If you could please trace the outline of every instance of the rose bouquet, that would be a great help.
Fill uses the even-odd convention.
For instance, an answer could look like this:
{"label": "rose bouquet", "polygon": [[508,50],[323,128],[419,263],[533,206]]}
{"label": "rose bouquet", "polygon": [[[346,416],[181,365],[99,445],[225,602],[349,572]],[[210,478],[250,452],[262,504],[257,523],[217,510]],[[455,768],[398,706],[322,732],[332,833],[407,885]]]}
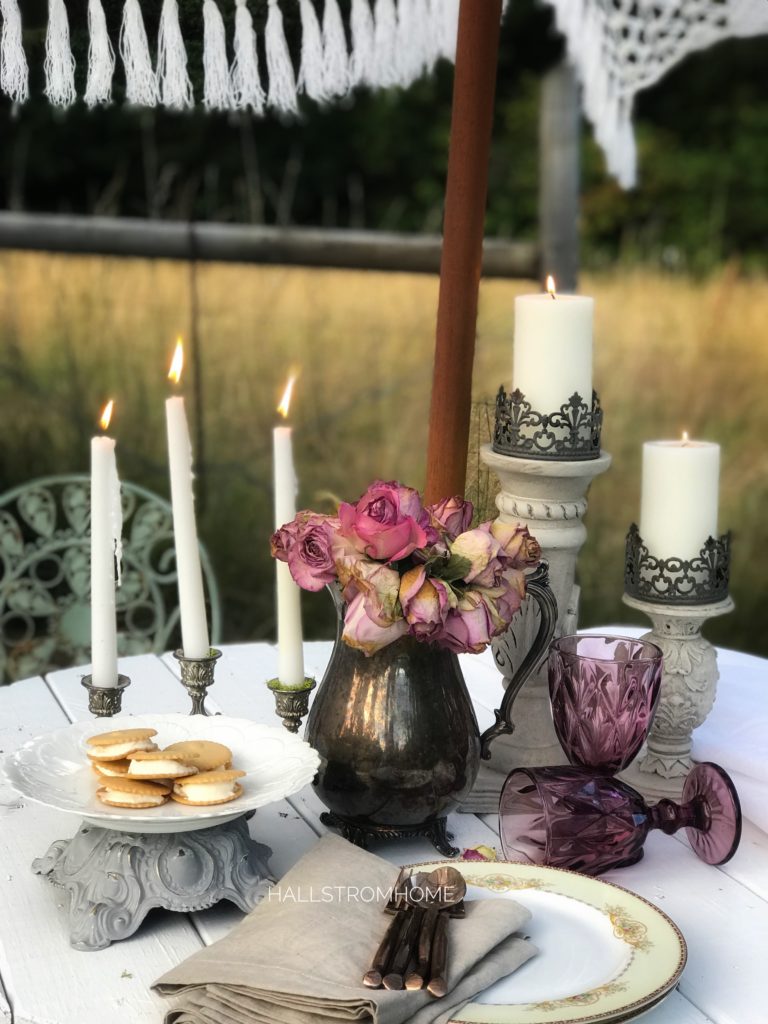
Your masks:
{"label": "rose bouquet", "polygon": [[271,546],[273,556],[287,563],[297,585],[314,592],[330,584],[338,585],[345,605],[343,641],[370,655],[405,635],[458,652],[481,652],[492,639],[505,631],[525,597],[525,571],[539,564],[541,548],[525,527],[494,520],[470,529],[474,509],[471,503],[456,496],[425,507],[417,491],[394,482],[375,481],[355,504],[341,503],[336,516],[303,511],[272,535]]}

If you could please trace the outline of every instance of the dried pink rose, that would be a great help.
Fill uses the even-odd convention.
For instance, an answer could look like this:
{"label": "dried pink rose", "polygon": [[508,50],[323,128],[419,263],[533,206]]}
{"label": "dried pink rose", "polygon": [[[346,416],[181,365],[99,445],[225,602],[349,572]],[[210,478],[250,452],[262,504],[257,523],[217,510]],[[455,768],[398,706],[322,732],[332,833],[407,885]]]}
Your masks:
{"label": "dried pink rose", "polygon": [[434,526],[446,534],[451,541],[469,529],[474,512],[474,507],[472,503],[458,496],[444,499],[438,503],[428,506],[426,510]]}
{"label": "dried pink rose", "polygon": [[470,567],[463,577],[466,582],[471,582],[488,568],[489,564],[495,559],[500,550],[500,546],[490,532],[481,527],[463,533],[449,543],[451,554],[468,560]]}
{"label": "dried pink rose", "polygon": [[351,647],[361,650],[369,657],[407,633],[408,627],[404,618],[397,619],[387,626],[381,626],[372,619],[366,610],[365,595],[361,593],[354,597],[346,609],[342,639]]}
{"label": "dried pink rose", "polygon": [[516,569],[528,568],[537,565],[541,557],[541,549],[537,540],[531,536],[528,528],[518,523],[509,524],[497,519],[488,525],[491,534],[498,542],[505,556]]}
{"label": "dried pink rose", "polygon": [[416,549],[424,546],[429,538],[426,529],[429,521],[417,491],[394,482],[375,481],[355,505],[342,503],[338,509],[342,533],[369,557],[381,561],[397,561],[408,556]]}
{"label": "dried pink rose", "polygon": [[496,624],[488,606],[480,590],[468,590],[459,600],[456,608],[449,612],[442,630],[435,638],[438,643],[457,653],[480,653],[487,647],[496,632]]}
{"label": "dried pink rose", "polygon": [[400,584],[399,598],[411,634],[423,639],[431,639],[441,631],[448,612],[458,604],[456,595],[450,585],[441,579],[427,577],[425,566],[417,566],[403,574]]}
{"label": "dried pink rose", "polygon": [[338,520],[331,517],[306,511],[298,512],[293,521],[280,528],[272,537],[271,546],[273,556],[287,562],[293,578],[301,588],[311,591],[318,591],[337,578],[332,548],[334,534],[338,527]]}

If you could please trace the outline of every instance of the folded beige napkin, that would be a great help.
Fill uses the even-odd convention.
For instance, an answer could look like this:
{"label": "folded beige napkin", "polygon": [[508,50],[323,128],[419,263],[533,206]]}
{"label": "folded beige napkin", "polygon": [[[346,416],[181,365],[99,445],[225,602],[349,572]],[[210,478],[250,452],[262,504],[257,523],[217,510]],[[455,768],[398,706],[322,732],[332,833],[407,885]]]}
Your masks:
{"label": "folded beige napkin", "polygon": [[445,1024],[459,1008],[535,954],[535,946],[515,934],[531,917],[527,910],[508,899],[468,901],[466,917],[449,922],[449,994],[436,1000],[425,991],[372,990],[362,986],[362,978],[391,919],[382,911],[389,891],[395,883],[399,871],[390,864],[332,835],[320,840],[227,937],[197,953],[159,979],[153,987],[176,998],[165,1019],[167,1024],[324,1024],[372,1019],[377,1024]]}

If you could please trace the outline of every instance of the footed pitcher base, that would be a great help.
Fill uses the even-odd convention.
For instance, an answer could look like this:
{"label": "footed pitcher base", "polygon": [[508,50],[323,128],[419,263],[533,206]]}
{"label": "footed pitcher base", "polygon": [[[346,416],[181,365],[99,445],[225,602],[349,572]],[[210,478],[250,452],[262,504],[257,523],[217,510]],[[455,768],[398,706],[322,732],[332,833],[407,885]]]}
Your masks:
{"label": "footed pitcher base", "polygon": [[339,830],[343,838],[358,846],[367,849],[370,841],[382,841],[423,837],[428,839],[443,856],[452,858],[458,856],[460,852],[459,848],[452,846],[450,842],[454,836],[447,831],[447,821],[445,817],[437,818],[419,825],[405,826],[393,826],[357,823],[331,812],[326,811],[321,814],[321,822],[331,828]]}

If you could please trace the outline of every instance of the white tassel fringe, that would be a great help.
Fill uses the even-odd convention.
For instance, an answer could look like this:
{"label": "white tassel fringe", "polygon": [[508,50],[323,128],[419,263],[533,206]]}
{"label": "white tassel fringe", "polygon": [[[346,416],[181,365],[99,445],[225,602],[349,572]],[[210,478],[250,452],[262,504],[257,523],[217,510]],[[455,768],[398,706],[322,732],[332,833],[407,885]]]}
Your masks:
{"label": "white tassel fringe", "polygon": [[204,104],[207,109],[226,110],[235,108],[235,101],[232,90],[226,46],[226,36],[224,22],[220,11],[214,0],[204,0],[203,12],[204,28]]}
{"label": "white tassel fringe", "polygon": [[25,102],[28,98],[29,93],[28,80],[28,67],[22,43],[22,30],[21,17],[17,0],[0,0],[0,10],[3,19],[2,36],[0,42],[0,87],[4,93],[16,102]]}
{"label": "white tassel fringe", "polygon": [[323,16],[323,43],[324,47],[323,78],[325,88],[329,95],[334,96],[344,94],[349,86],[349,61],[345,31],[337,0],[325,0]]}
{"label": "white tassel fringe", "polygon": [[374,21],[372,11],[368,0],[352,0],[351,12],[352,52],[350,60],[350,85],[371,84],[372,76],[374,54]]}
{"label": "white tassel fringe", "polygon": [[119,47],[125,70],[126,84],[126,100],[131,104],[153,107],[157,105],[159,98],[157,79],[151,61],[148,41],[141,10],[137,0],[126,0],[124,8],[119,43]]}
{"label": "white tassel fringe", "polygon": [[247,0],[236,0],[234,51],[234,59],[231,70],[231,85],[234,104],[240,109],[250,109],[258,115],[263,112],[266,97],[261,82],[258,60],[257,41],[252,18],[247,6]]}
{"label": "white tassel fringe", "polygon": [[276,0],[269,0],[269,9],[265,35],[267,63],[269,78],[268,104],[284,112],[297,113],[296,87],[294,73],[289,51],[284,32],[282,14]]}
{"label": "white tassel fringe", "polygon": [[76,96],[74,77],[75,61],[70,50],[69,25],[64,0],[49,0],[48,13],[48,25],[46,39],[46,53],[44,66],[46,78],[45,94],[53,105],[67,106],[75,102]]}
{"label": "white tassel fringe", "polygon": [[89,38],[88,75],[84,101],[91,108],[99,104],[109,104],[111,100],[112,84],[115,65],[115,54],[108,34],[105,15],[100,0],[89,0],[88,13]]}
{"label": "white tassel fringe", "polygon": [[300,0],[300,10],[302,29],[301,62],[296,90],[305,92],[310,98],[320,102],[329,98],[333,94],[326,90],[324,79],[324,52],[322,34],[312,0]]}
{"label": "white tassel fringe", "polygon": [[376,0],[374,38],[374,56],[371,81],[374,85],[383,86],[395,85],[398,81],[398,73],[396,63],[397,15],[394,0]]}
{"label": "white tassel fringe", "polygon": [[169,108],[179,110],[193,107],[194,95],[187,69],[187,55],[180,27],[177,0],[163,0],[159,29],[157,75],[159,80],[160,96],[163,105]]}

